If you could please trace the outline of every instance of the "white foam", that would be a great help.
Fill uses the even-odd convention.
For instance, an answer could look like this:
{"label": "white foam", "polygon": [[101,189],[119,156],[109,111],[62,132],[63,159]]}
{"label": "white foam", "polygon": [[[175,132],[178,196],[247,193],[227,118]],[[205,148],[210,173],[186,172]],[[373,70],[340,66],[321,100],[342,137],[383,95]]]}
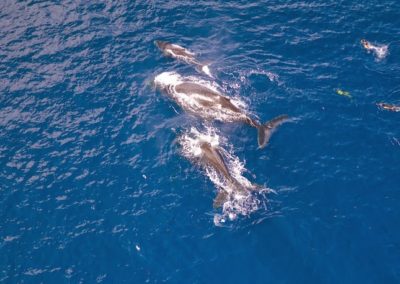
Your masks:
{"label": "white foam", "polygon": [[382,59],[386,57],[388,52],[388,46],[386,45],[383,45],[379,46],[373,46],[373,50],[375,54],[378,59]]}
{"label": "white foam", "polygon": [[154,82],[156,85],[162,88],[169,86],[174,86],[182,82],[182,78],[178,73],[174,72],[163,72],[155,77]]}
{"label": "white foam", "polygon": [[201,133],[194,127],[192,127],[189,132],[185,133],[180,137],[179,141],[182,147],[182,152],[184,156],[190,159],[196,158],[200,156],[202,151],[200,146],[202,142],[206,142],[210,143],[213,147],[217,147],[220,143],[221,137],[216,134],[216,130],[211,127],[207,127],[205,132]]}
{"label": "white foam", "polygon": [[209,67],[207,65],[203,65],[205,66],[202,66],[201,70],[207,75],[212,78],[214,78],[210,71]]}
{"label": "white foam", "polygon": [[[250,76],[254,74],[257,75],[265,75],[271,82],[275,82],[279,83],[279,76],[275,73],[272,72],[259,69],[254,69],[247,72],[247,76]],[[241,79],[242,81],[246,79],[245,78],[244,76],[241,76]]]}
{"label": "white foam", "polygon": [[[232,185],[213,168],[208,166],[204,166],[206,174],[218,190],[225,190],[228,194],[228,199],[223,205],[222,212],[215,215],[214,220],[215,225],[220,225],[228,220],[232,221],[236,219],[239,215],[246,216],[259,209],[261,202],[251,192],[252,189],[256,189],[257,186],[253,185],[247,178],[242,175],[247,172],[244,163],[240,161],[238,157],[234,155],[233,151],[224,149],[232,149],[232,146],[228,145],[223,137],[219,136],[217,130],[212,127],[206,127],[205,131],[201,132],[193,127],[178,139],[182,147],[182,154],[187,158],[194,161],[198,161],[202,154],[201,144],[204,142],[210,143],[213,147],[217,147],[224,159],[230,173],[235,180],[245,188],[250,190],[247,192],[238,192],[233,190]],[[267,188],[260,190],[266,192],[271,191]]]}
{"label": "white foam", "polygon": [[266,75],[272,83],[273,82],[274,82],[279,80],[279,76],[276,74],[268,71],[267,70]]}
{"label": "white foam", "polygon": [[388,52],[388,45],[378,44],[375,45],[369,42],[368,43],[368,47],[366,47],[366,49],[373,52],[378,60],[384,59],[387,56]]}

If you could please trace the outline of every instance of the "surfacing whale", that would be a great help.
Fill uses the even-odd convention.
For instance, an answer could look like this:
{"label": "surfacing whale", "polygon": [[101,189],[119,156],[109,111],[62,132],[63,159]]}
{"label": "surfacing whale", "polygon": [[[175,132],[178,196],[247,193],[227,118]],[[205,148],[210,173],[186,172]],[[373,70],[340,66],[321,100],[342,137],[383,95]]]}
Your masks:
{"label": "surfacing whale", "polygon": [[272,134],[278,127],[290,118],[286,115],[281,115],[264,124],[261,123],[249,117],[244,110],[241,109],[233,103],[230,98],[223,95],[216,89],[204,82],[200,83],[190,78],[185,78],[174,72],[164,72],[155,77],[154,83],[157,88],[164,92],[176,102],[183,109],[188,112],[207,120],[216,120],[224,122],[242,122],[254,127],[258,130],[258,144],[260,149],[267,145]]}
{"label": "surfacing whale", "polygon": [[400,106],[386,103],[382,102],[381,103],[377,103],[377,106],[382,109],[385,110],[396,112],[400,112]]}
{"label": "surfacing whale", "polygon": [[155,45],[162,51],[165,56],[174,58],[196,66],[200,71],[213,78],[208,66],[207,65],[200,62],[195,58],[195,54],[192,52],[183,47],[176,44],[173,44],[168,42],[156,40]]}
{"label": "surfacing whale", "polygon": [[[201,142],[200,147],[201,150],[200,161],[203,165],[208,166],[212,168],[228,182],[230,188],[236,193],[246,196],[250,194],[250,191],[240,184],[237,180],[233,178],[229,171],[227,167],[224,159],[221,153],[217,147],[213,146],[207,142]],[[221,189],[214,200],[213,204],[214,208],[220,207],[228,200],[229,194],[226,190]]]}
{"label": "surfacing whale", "polygon": [[219,224],[225,222],[226,218],[233,221],[238,215],[247,216],[265,205],[263,201],[260,197],[264,197],[264,194],[273,191],[264,185],[259,185],[248,180],[244,174],[248,172],[244,164],[234,153],[232,147],[233,145],[228,142],[225,137],[219,135],[217,129],[209,125],[202,125],[205,127],[200,131],[194,127],[187,129],[178,137],[177,141],[180,146],[180,153],[186,158],[194,164],[202,168],[204,173],[215,186],[217,193],[212,204],[214,208],[222,207],[222,211],[214,216],[214,223]]}

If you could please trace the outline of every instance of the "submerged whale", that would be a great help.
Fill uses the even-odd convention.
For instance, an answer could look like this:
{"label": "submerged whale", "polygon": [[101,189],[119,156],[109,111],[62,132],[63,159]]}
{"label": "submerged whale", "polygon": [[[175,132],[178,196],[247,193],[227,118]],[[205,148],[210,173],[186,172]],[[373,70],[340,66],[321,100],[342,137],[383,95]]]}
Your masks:
{"label": "submerged whale", "polygon": [[195,58],[195,54],[192,52],[181,46],[167,42],[163,41],[156,40],[155,45],[162,51],[165,56],[171,57],[176,59],[181,60],[189,64],[195,65],[196,67],[207,75],[211,77],[213,77],[207,65],[200,62]]}
{"label": "submerged whale", "polygon": [[189,78],[184,78],[174,72],[164,72],[155,77],[154,82],[156,87],[167,94],[182,108],[186,111],[202,118],[210,120],[216,120],[224,122],[242,122],[254,127],[258,130],[258,144],[261,149],[267,145],[272,134],[277,127],[285,122],[289,119],[287,115],[281,115],[264,124],[261,123],[249,117],[244,110],[235,105],[230,98],[223,95],[217,90],[210,85],[204,84],[194,81]]}

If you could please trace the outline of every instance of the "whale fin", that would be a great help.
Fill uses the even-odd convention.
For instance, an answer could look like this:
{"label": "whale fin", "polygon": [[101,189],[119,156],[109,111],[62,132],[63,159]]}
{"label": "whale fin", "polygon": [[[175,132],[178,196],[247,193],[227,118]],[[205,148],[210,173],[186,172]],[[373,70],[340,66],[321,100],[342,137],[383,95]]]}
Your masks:
{"label": "whale fin", "polygon": [[263,148],[267,145],[269,141],[271,136],[276,129],[278,127],[289,120],[289,117],[286,115],[281,115],[269,121],[263,125],[259,125],[257,126],[258,132],[258,140],[259,148]]}
{"label": "whale fin", "polygon": [[228,193],[224,190],[220,190],[217,195],[215,199],[214,198],[213,206],[214,208],[218,208],[223,206],[223,204],[227,201],[228,197]]}

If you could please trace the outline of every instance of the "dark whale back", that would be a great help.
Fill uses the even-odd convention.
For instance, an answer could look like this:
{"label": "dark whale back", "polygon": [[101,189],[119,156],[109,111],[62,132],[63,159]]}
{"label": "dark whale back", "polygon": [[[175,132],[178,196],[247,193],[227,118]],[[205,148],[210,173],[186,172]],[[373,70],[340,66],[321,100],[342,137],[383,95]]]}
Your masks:
{"label": "dark whale back", "polygon": [[[248,190],[242,185],[231,175],[222,155],[217,148],[213,147],[209,142],[203,142],[200,146],[203,152],[202,161],[216,170],[219,174],[223,176],[230,186],[234,191],[248,194]],[[216,208],[221,207],[229,198],[229,194],[224,190],[220,190],[217,195],[217,196],[214,200],[213,206]]]}
{"label": "dark whale back", "polygon": [[170,50],[173,52],[175,56],[181,57],[185,60],[187,60],[191,62],[196,63],[194,59],[193,54],[189,53],[186,49],[180,46],[175,45],[168,42],[156,40],[155,43],[156,46],[162,51],[163,51],[166,56],[170,56],[172,55],[165,51]]}
{"label": "dark whale back", "polygon": [[187,82],[177,85],[175,88],[177,92],[189,94],[192,93],[201,94],[208,97],[216,98],[221,96],[219,93],[207,87],[194,83]]}
{"label": "dark whale back", "polygon": [[207,142],[203,142],[200,147],[201,147],[203,154],[203,158],[202,156],[203,162],[204,162],[212,167],[225,177],[227,180],[231,180],[232,178],[227,167],[223,158],[219,151],[213,147],[212,146],[211,144]]}
{"label": "dark whale back", "polygon": [[213,103],[209,102],[208,103],[210,107],[210,104],[218,104],[222,106],[222,108],[228,109],[239,114],[241,114],[242,113],[240,109],[235,106],[230,100],[230,99],[211,89],[205,86],[203,86],[199,84],[187,82],[186,83],[182,83],[176,86],[175,90],[180,93],[184,93],[189,95],[192,94],[200,94],[209,98],[213,100],[214,101]]}

